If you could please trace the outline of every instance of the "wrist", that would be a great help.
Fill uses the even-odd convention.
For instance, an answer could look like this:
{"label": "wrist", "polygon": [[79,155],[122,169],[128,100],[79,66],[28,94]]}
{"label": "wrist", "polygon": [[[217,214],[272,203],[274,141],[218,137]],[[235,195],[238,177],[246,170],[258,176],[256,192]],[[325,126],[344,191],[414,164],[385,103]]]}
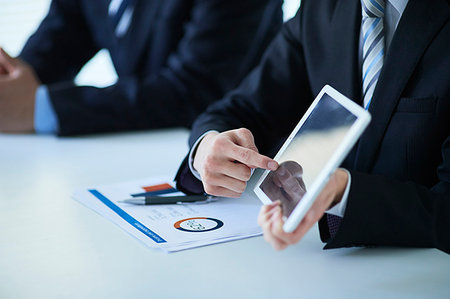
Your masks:
{"label": "wrist", "polygon": [[346,189],[348,181],[348,174],[345,170],[341,169],[337,169],[335,173],[336,185],[336,191],[333,202],[332,201],[331,207],[341,202],[342,199]]}
{"label": "wrist", "polygon": [[209,144],[212,139],[219,134],[218,132],[214,131],[211,132],[206,134],[199,143],[197,147],[194,150],[193,157],[193,163],[192,163],[194,170],[198,171],[200,169],[201,165],[202,159],[204,156],[204,152],[209,148]]}

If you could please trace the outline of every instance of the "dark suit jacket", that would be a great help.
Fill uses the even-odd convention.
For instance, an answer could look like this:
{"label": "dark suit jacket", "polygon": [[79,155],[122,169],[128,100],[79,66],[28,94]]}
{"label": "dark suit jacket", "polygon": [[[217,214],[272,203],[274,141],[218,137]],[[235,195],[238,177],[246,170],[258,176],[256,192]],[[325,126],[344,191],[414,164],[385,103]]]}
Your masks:
{"label": "dark suit jacket", "polygon": [[[48,14],[34,34],[30,37],[20,56],[33,66],[41,82],[49,86],[50,95],[60,123],[60,135],[80,134],[96,132],[181,126],[189,127],[196,116],[206,108],[208,104],[222,97],[226,91],[236,86],[244,76],[258,61],[263,51],[281,27],[282,21],[281,0],[211,0],[207,1],[181,0],[167,0],[137,1],[132,22],[126,36],[120,39],[116,37],[108,13],[109,0],[53,0]],[[119,78],[117,83],[107,88],[74,87],[73,79],[86,62],[102,48],[108,49]]]}
{"label": "dark suit jacket", "polygon": [[[364,245],[380,245],[436,247],[450,253],[450,12],[449,2],[445,0],[410,0],[400,21],[386,56],[370,108],[372,122],[342,166],[350,170],[352,178],[346,211],[337,234],[330,239],[325,216],[320,225],[322,239],[328,242],[325,248]],[[358,45],[361,20],[360,1],[330,0],[304,0],[297,16],[287,23],[268,49],[259,65],[243,82],[240,87],[212,106],[194,122],[190,145],[205,131],[213,129],[222,131],[245,126],[254,133],[258,147],[263,153],[274,152],[270,147],[278,143],[278,138],[290,133],[314,98],[325,84],[329,84],[361,105],[361,84],[358,60]],[[178,184],[188,192],[199,192],[199,186],[183,164],[177,176]]]}

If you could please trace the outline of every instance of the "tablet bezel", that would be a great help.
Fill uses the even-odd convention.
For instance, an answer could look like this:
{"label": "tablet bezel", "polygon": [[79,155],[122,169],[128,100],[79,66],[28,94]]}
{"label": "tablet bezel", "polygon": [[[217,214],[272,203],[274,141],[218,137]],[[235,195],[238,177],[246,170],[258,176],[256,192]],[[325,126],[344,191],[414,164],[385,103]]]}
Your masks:
{"label": "tablet bezel", "polygon": [[[313,203],[316,198],[325,186],[331,175],[343,161],[370,122],[371,118],[370,113],[363,108],[340,93],[329,85],[325,85],[315,99],[274,158],[278,162],[281,156],[287,148],[314,109],[326,93],[328,95],[356,117],[355,121],[350,128],[341,142],[309,188],[300,201],[286,220],[282,229],[286,232],[293,232],[297,227]],[[271,170],[265,170],[255,186],[254,191],[260,200],[265,204],[273,203],[260,187],[262,183]]]}

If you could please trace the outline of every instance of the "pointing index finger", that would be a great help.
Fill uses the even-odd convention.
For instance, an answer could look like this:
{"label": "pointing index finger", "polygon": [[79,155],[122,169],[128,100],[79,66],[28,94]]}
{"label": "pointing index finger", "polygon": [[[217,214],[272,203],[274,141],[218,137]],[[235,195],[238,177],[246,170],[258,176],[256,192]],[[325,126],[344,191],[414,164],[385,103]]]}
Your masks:
{"label": "pointing index finger", "polygon": [[238,161],[252,168],[261,168],[270,170],[275,171],[278,167],[278,163],[274,160],[266,156],[260,154],[256,151],[239,146],[235,146],[233,150],[233,158]]}

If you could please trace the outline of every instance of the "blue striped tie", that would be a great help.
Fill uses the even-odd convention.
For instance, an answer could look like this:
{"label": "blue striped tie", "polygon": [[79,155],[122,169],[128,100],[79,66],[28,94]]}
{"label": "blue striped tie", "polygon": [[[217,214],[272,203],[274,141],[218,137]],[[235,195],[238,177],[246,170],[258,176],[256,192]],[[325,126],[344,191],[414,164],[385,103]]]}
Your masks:
{"label": "blue striped tie", "polygon": [[123,37],[127,32],[129,27],[133,16],[135,0],[111,0],[108,10],[108,14],[112,20],[114,30],[117,37]]}
{"label": "blue striped tie", "polygon": [[362,84],[363,82],[362,91],[364,102],[364,107],[366,110],[369,108],[373,95],[383,64],[385,52],[384,27],[383,21],[385,6],[385,0],[361,0],[362,6],[362,23],[363,45]]}

